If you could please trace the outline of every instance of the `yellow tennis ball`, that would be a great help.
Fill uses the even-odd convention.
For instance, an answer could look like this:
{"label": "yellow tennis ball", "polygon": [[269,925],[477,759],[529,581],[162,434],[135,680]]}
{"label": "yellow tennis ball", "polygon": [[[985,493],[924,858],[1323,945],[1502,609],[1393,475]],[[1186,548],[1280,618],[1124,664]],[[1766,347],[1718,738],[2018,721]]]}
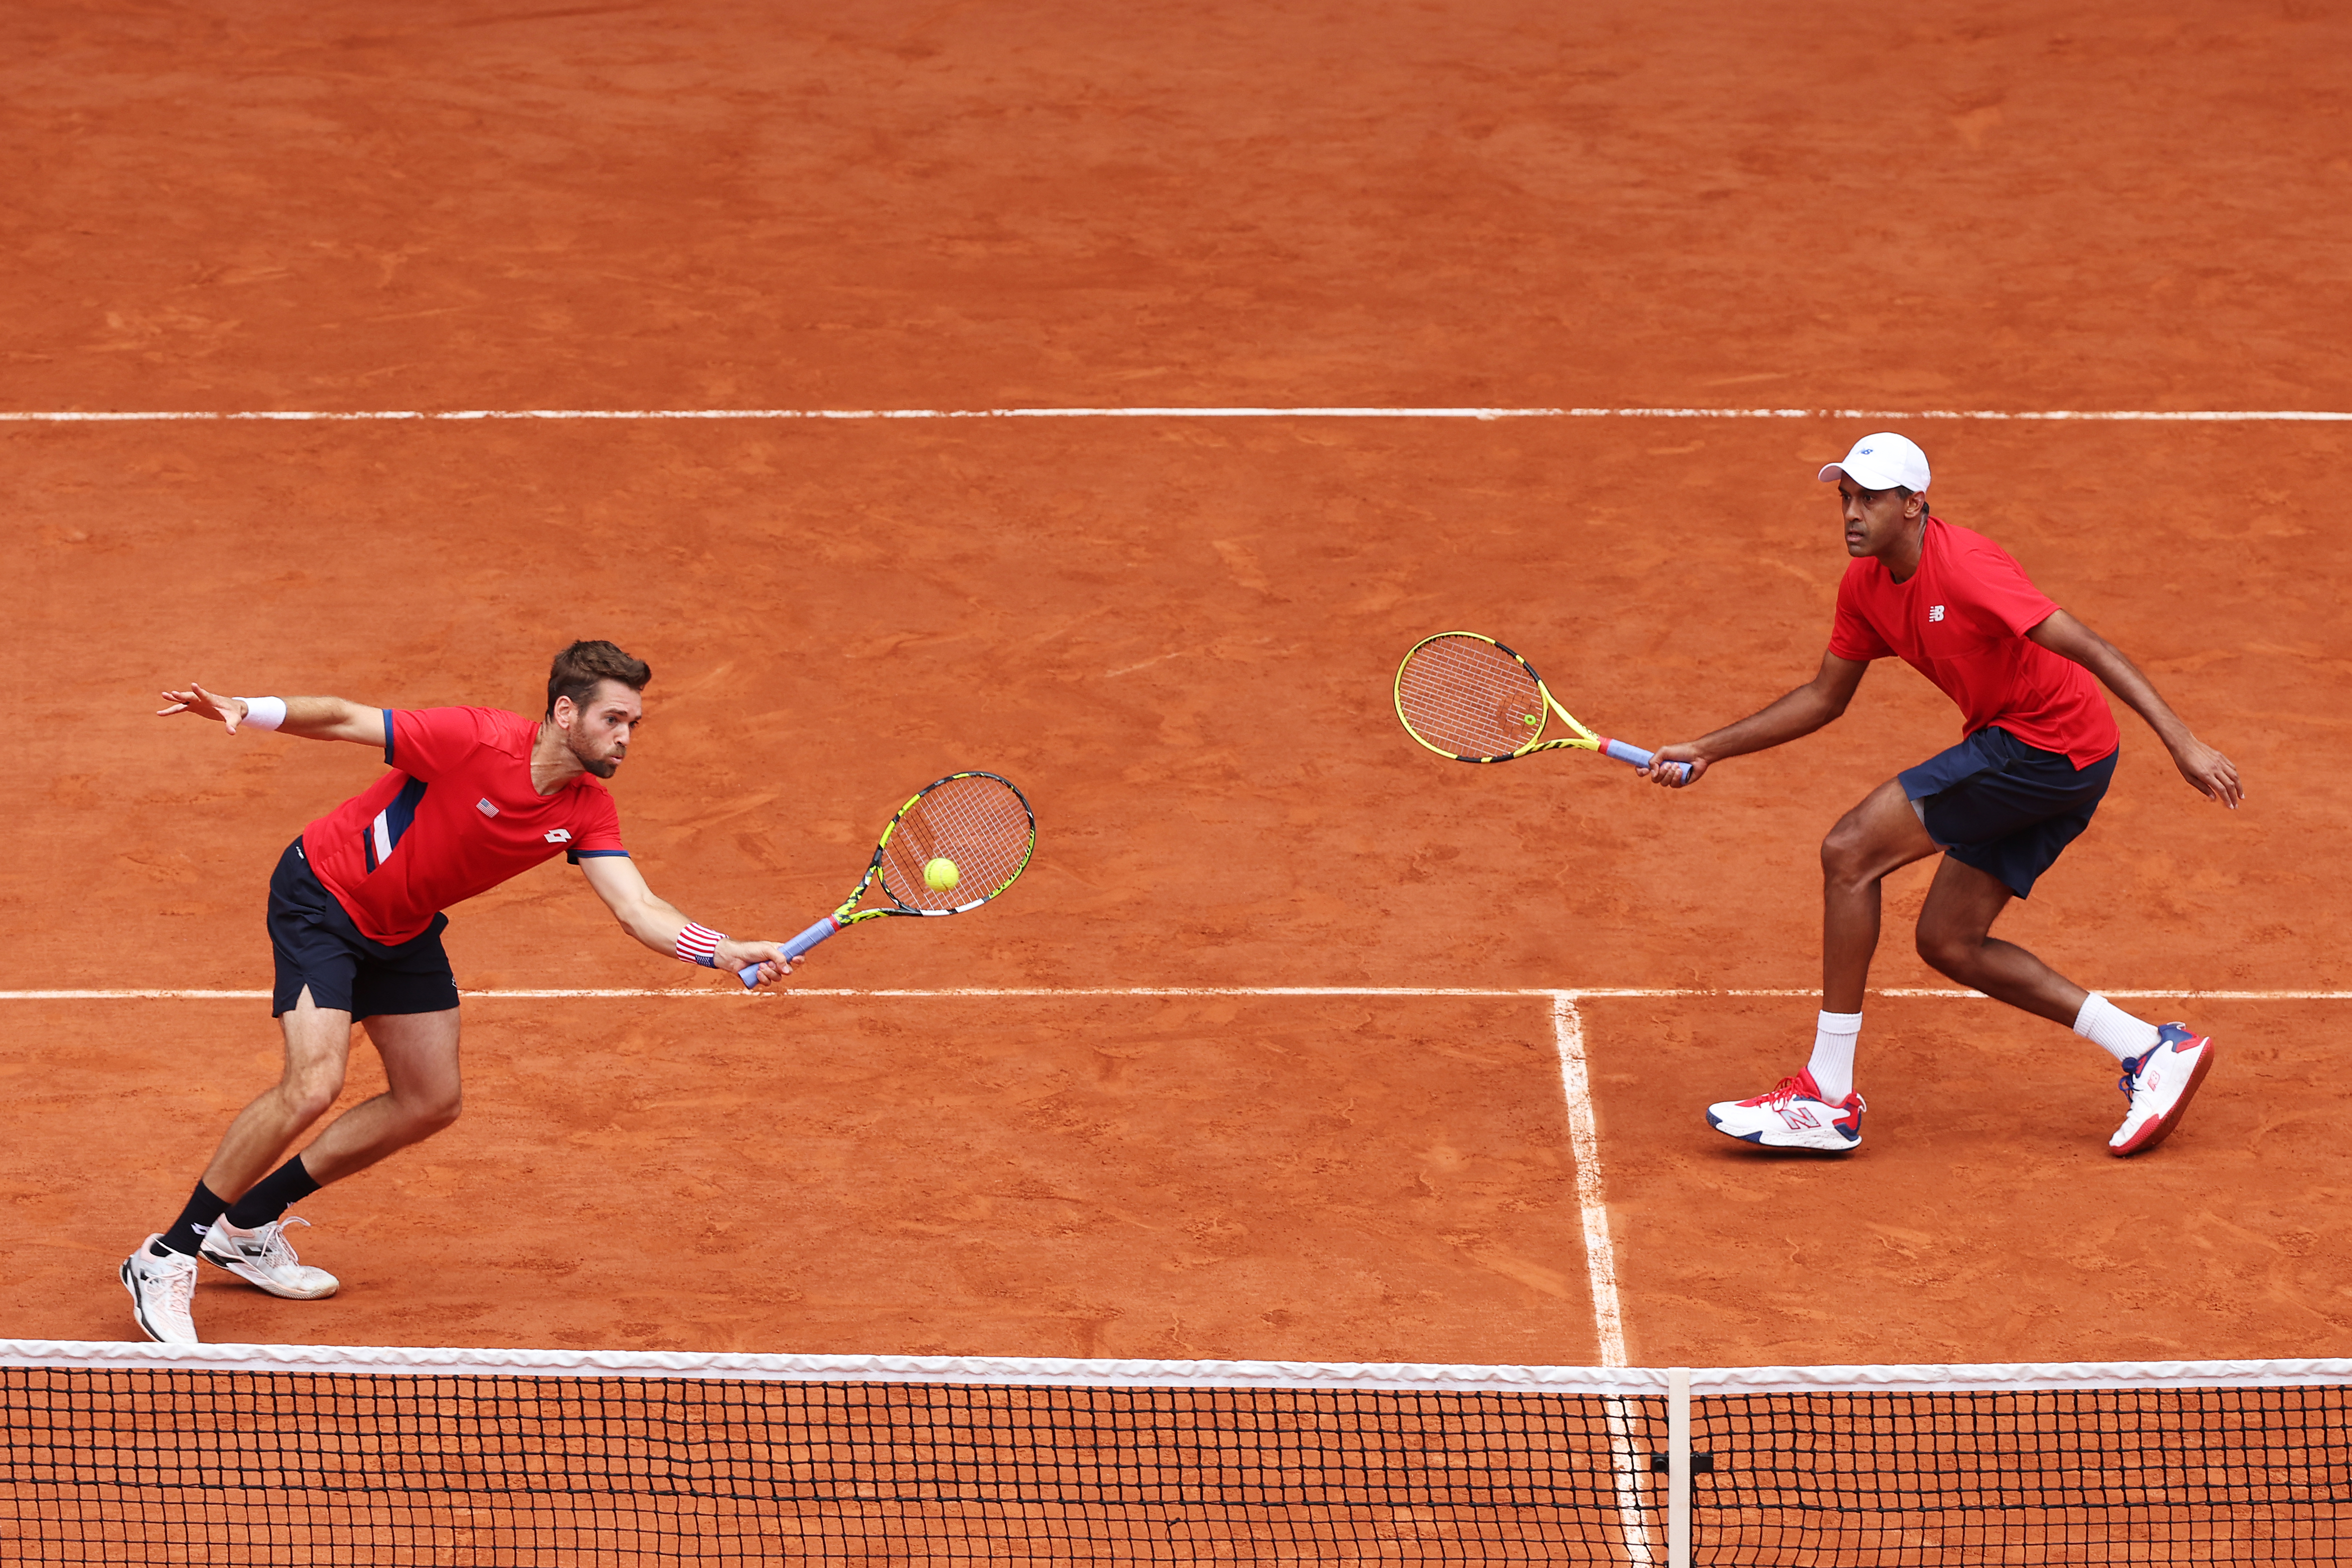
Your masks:
{"label": "yellow tennis ball", "polygon": [[960,872],[952,861],[943,858],[929,859],[924,869],[924,881],[932,890],[943,892],[952,890],[960,882]]}

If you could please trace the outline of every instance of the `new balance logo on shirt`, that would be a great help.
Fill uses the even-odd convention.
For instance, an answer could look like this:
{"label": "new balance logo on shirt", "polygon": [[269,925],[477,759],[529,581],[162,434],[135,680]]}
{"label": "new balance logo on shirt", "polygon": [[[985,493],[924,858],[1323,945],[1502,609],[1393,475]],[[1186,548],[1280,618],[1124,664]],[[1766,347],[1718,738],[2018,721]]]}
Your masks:
{"label": "new balance logo on shirt", "polygon": [[1927,616],[1929,622],[1940,622],[1945,618],[1946,607],[1940,604],[1929,606]]}

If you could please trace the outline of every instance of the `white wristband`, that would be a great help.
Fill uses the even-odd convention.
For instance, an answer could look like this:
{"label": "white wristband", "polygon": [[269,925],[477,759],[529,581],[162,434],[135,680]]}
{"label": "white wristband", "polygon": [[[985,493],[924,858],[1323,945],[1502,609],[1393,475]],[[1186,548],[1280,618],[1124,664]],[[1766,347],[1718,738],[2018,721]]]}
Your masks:
{"label": "white wristband", "polygon": [[241,699],[247,710],[242,726],[260,731],[274,731],[280,728],[287,715],[287,704],[282,698],[267,696]]}

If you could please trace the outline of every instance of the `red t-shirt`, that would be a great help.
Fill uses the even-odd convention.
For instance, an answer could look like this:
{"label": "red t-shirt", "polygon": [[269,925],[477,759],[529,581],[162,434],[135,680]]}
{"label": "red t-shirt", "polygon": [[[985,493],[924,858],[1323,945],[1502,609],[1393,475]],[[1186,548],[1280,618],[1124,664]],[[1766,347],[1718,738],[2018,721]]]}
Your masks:
{"label": "red t-shirt", "polygon": [[544,798],[532,788],[529,763],[537,731],[536,721],[495,709],[467,707],[384,711],[388,772],[370,788],[307,826],[302,841],[308,864],[366,937],[387,945],[405,942],[425,932],[436,913],[557,856],[625,855],[614,801],[601,783],[584,774]]}
{"label": "red t-shirt", "polygon": [[2034,586],[2015,560],[1997,544],[1977,532],[1931,518],[1926,525],[1920,565],[1906,582],[1895,583],[1876,557],[1851,561],[1839,587],[1831,652],[1859,662],[1897,655],[1949,696],[1962,710],[1964,736],[1996,724],[2028,745],[2065,754],[2078,769],[2106,756],[2119,745],[2119,729],[2092,674],[2082,666],[2024,636],[2060,607]]}

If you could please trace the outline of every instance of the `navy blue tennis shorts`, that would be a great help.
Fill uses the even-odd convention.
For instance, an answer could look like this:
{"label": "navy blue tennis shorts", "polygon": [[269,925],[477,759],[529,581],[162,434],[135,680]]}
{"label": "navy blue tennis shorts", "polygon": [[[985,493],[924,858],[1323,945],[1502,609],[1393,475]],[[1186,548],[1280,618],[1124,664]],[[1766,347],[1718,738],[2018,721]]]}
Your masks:
{"label": "navy blue tennis shorts", "polygon": [[306,986],[318,1007],[349,1012],[353,1017],[446,1011],[460,1005],[452,971],[440,937],[448,921],[437,912],[426,931],[404,943],[388,946],[365,937],[309,866],[299,837],[283,853],[271,879],[267,920],[276,961],[272,1004],[274,1017],[294,1008]]}
{"label": "navy blue tennis shorts", "polygon": [[1998,879],[2020,898],[2028,896],[2035,880],[2087,826],[2111,783],[2120,749],[2079,770],[2066,755],[2030,746],[1996,725],[1973,733],[1958,745],[1897,775],[1931,837],[1952,857]]}

